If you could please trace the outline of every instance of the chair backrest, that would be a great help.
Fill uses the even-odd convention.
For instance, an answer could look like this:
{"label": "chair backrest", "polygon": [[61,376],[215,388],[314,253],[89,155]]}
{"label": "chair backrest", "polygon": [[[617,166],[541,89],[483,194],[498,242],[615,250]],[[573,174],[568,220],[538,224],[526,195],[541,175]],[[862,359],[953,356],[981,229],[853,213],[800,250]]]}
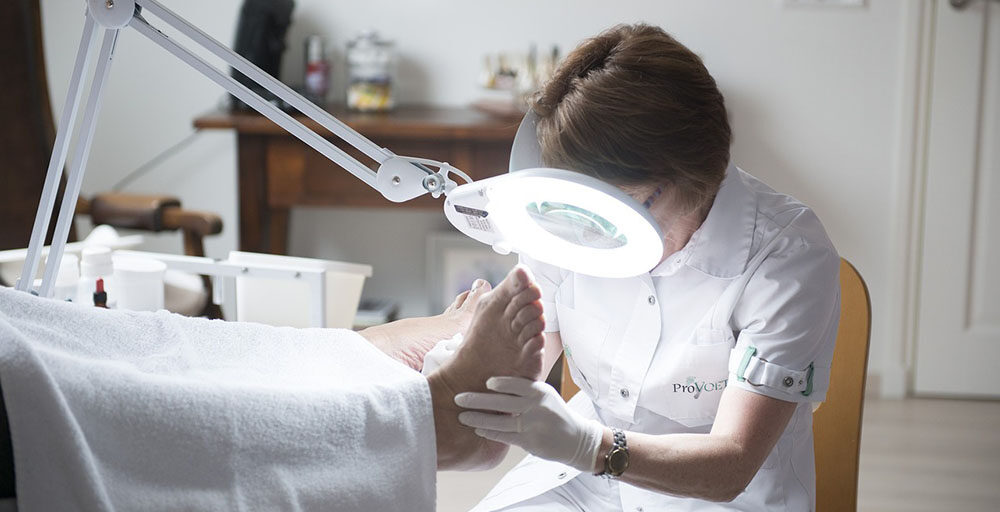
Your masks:
{"label": "chair backrest", "polygon": [[562,362],[562,372],[560,380],[560,393],[563,399],[569,401],[580,389],[571,378],[570,372],[567,361],[564,355],[560,355],[560,359]]}
{"label": "chair backrest", "polygon": [[[816,512],[856,511],[861,425],[869,346],[871,318],[869,294],[865,283],[856,269],[846,259],[841,259],[840,277],[841,295],[841,312],[827,399],[814,414],[813,425],[816,466]],[[580,391],[571,378],[564,357],[561,383],[561,396],[567,400]]]}
{"label": "chair backrest", "polygon": [[851,511],[857,510],[857,496],[861,427],[870,337],[871,313],[869,294],[866,284],[856,269],[846,260],[842,258],[840,273],[841,295],[841,312],[828,392],[825,401],[813,416],[813,425],[816,471],[816,512]]}

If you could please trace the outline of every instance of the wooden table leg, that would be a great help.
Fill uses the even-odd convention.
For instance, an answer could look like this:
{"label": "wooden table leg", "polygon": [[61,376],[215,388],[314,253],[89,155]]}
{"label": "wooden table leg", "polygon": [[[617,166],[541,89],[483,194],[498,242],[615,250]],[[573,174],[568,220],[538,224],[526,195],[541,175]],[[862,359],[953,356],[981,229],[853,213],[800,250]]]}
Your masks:
{"label": "wooden table leg", "polygon": [[267,243],[267,253],[283,255],[287,253],[288,230],[289,224],[289,209],[283,208],[268,208]]}
{"label": "wooden table leg", "polygon": [[238,138],[239,196],[239,247],[241,251],[246,251],[277,254],[286,254],[287,248],[289,210],[285,208],[271,208],[268,203],[267,152],[267,136],[240,134]]}

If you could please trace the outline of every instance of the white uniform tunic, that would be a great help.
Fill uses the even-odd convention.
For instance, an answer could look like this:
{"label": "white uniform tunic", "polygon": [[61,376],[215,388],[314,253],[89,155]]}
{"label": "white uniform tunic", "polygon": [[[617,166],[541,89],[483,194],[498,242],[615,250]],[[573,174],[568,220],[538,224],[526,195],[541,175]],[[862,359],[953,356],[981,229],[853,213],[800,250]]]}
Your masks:
{"label": "white uniform tunic", "polygon": [[[791,197],[776,192],[749,174],[731,165],[707,218],[685,247],[647,274],[625,279],[594,278],[526,259],[542,289],[547,331],[559,331],[574,382],[582,389],[570,403],[575,410],[606,425],[648,434],[707,433],[711,429],[723,390],[730,385],[799,405],[777,444],[748,488],[731,503],[715,503],[663,494],[622,483],[614,487],[620,495],[622,511],[665,510],[678,511],[739,510],[805,511],[815,508],[815,478],[812,430],[812,404],[824,401],[839,317],[839,257],[813,211]],[[496,510],[545,493],[577,477],[580,472],[562,464],[529,456],[506,476],[474,510]]]}

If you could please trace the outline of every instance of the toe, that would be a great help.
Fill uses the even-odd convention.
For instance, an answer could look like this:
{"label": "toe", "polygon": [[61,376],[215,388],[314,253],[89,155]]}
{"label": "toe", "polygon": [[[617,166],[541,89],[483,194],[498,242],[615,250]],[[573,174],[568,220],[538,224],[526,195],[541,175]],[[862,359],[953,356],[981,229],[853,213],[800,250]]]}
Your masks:
{"label": "toe", "polygon": [[543,363],[544,357],[544,335],[538,334],[527,341],[521,351],[518,367],[518,373],[523,377],[537,380],[542,378]]}
{"label": "toe", "polygon": [[514,318],[525,307],[530,304],[535,303],[541,298],[541,292],[537,285],[532,283],[512,298],[505,308],[504,314],[509,318]]}
{"label": "toe", "polygon": [[467,299],[470,293],[470,290],[467,290],[458,295],[451,304],[447,308],[444,312],[449,312],[454,311],[461,308]]}
{"label": "toe", "polygon": [[539,333],[527,340],[522,350],[526,354],[532,354],[539,351],[543,350],[545,345],[545,339],[543,334]]}
{"label": "toe", "polygon": [[518,332],[517,340],[523,344],[527,342],[536,336],[543,334],[545,324],[544,317],[538,317],[524,325]]}
{"label": "toe", "polygon": [[516,333],[521,331],[526,325],[535,320],[539,319],[542,315],[543,310],[540,304],[536,301],[525,306],[518,311],[511,322],[512,331]]}
{"label": "toe", "polygon": [[477,279],[473,284],[472,289],[467,292],[467,296],[458,309],[474,311],[485,295],[491,291],[492,287],[488,281],[481,279]]}
{"label": "toe", "polygon": [[517,295],[517,293],[526,288],[532,281],[528,268],[522,265],[517,265],[511,270],[501,284],[497,287],[496,291],[508,300]]}

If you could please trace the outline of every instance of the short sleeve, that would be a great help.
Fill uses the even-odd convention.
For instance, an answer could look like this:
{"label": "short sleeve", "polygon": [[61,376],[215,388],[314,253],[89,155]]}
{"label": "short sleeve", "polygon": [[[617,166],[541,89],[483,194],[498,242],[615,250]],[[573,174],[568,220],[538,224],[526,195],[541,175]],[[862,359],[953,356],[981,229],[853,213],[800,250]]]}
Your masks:
{"label": "short sleeve", "polygon": [[828,388],[830,372],[840,313],[839,257],[823,233],[822,240],[812,241],[800,235],[782,241],[781,248],[768,255],[750,277],[743,292],[733,311],[732,324],[738,331],[737,341],[729,362],[729,385],[734,386],[781,400],[793,402],[823,402]]}
{"label": "short sleeve", "polygon": [[559,288],[569,271],[560,268],[550,264],[544,263],[523,255],[519,255],[519,262],[530,269],[535,280],[541,290],[542,296],[541,300],[545,322],[544,332],[559,332],[559,325],[555,298]]}

